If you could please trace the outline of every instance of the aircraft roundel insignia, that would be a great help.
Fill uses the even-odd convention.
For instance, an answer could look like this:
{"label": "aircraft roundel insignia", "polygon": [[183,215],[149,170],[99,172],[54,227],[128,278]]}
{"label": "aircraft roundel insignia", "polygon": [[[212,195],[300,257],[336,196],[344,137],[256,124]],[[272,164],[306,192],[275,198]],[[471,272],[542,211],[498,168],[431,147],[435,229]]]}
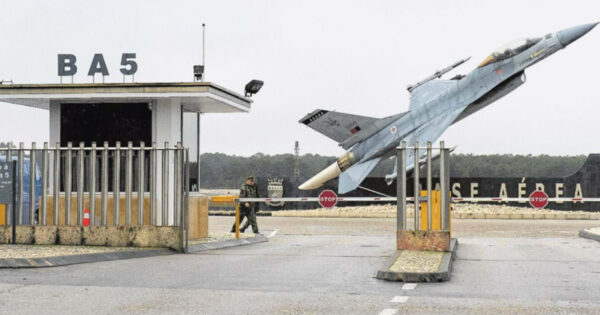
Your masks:
{"label": "aircraft roundel insignia", "polygon": [[393,126],[390,128],[390,132],[393,134],[395,134],[397,131],[397,127],[395,126]]}

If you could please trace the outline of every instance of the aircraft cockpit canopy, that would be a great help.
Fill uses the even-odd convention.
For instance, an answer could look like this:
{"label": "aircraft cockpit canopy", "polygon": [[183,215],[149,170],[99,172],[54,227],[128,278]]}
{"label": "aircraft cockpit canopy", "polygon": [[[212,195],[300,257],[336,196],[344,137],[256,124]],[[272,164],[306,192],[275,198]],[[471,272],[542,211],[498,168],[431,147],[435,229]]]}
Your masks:
{"label": "aircraft cockpit canopy", "polygon": [[502,46],[496,50],[490,55],[482,61],[482,63],[477,67],[482,67],[489,64],[509,58],[518,54],[533,46],[541,40],[541,38],[522,38],[510,42]]}

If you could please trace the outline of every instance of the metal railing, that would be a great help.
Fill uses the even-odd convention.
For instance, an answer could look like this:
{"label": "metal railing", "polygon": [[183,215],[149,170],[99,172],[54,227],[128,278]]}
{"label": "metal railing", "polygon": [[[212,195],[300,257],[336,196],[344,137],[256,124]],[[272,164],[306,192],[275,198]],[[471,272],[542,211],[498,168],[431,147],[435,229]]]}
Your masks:
{"label": "metal railing", "polygon": [[[90,226],[127,225],[184,226],[187,219],[187,212],[189,192],[189,163],[188,150],[179,143],[171,147],[167,141],[161,148],[154,143],[149,147],[142,142],[136,147],[129,141],[125,147],[118,142],[111,148],[106,141],[100,147],[93,141],[89,147],[80,142],[76,147],[70,142],[62,148],[58,142],[53,148],[46,143],[40,148],[34,141],[28,149],[21,142],[17,149],[11,145],[7,148],[0,148],[0,161],[17,161],[16,195],[14,210],[18,225],[71,225],[82,226],[85,213],[89,212]],[[12,211],[6,210],[6,222],[11,222]],[[52,202],[48,203],[48,198],[52,198]],[[52,209],[51,217],[47,216]],[[134,214],[138,219],[133,221]],[[112,205],[108,203],[112,197]],[[112,210],[112,218],[108,216]],[[124,209],[120,209],[123,202]]]}
{"label": "metal railing", "polygon": [[[427,201],[427,230],[432,231],[432,176],[433,150],[439,150],[439,166],[440,202],[441,206],[440,213],[440,224],[441,230],[446,231],[450,230],[450,194],[449,189],[450,185],[449,164],[449,159],[450,149],[445,147],[441,140],[439,148],[433,148],[431,142],[427,142],[426,147],[419,147],[419,143],[415,142],[414,146],[408,147],[404,141],[397,149],[396,155],[398,176],[397,181],[397,230],[400,231],[409,229],[407,225],[407,188],[407,167],[406,169],[408,155],[412,155],[413,161],[413,174],[414,196],[411,200],[414,204],[414,231],[421,230],[420,217],[420,202]],[[426,185],[427,193],[425,198],[420,196],[420,176],[419,171],[423,156],[425,157],[426,173]]]}

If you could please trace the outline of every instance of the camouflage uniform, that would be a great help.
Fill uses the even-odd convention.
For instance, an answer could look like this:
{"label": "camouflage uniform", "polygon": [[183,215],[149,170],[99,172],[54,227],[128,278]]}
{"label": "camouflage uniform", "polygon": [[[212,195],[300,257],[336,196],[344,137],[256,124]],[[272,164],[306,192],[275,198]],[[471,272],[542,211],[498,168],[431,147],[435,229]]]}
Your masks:
{"label": "camouflage uniform", "polygon": [[[244,225],[240,227],[240,232],[244,232],[247,227],[251,224],[254,234],[259,232],[257,223],[256,218],[256,213],[258,209],[258,203],[254,202],[250,202],[248,208],[244,204],[246,203],[240,203],[240,225],[246,216],[247,220]],[[242,184],[240,191],[240,198],[259,198],[258,190],[256,185]],[[235,232],[235,222],[232,228],[232,232]]]}

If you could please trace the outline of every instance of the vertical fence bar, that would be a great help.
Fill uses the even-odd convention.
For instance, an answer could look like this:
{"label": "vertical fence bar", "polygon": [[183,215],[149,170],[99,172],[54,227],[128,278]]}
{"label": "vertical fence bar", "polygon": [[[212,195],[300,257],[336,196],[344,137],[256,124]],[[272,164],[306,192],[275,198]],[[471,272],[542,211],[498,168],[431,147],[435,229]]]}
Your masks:
{"label": "vertical fence bar", "polygon": [[89,168],[88,172],[89,174],[89,186],[88,184],[89,196],[90,226],[95,226],[96,210],[95,202],[96,190],[96,153],[97,149],[96,142],[92,142],[89,160]]}
{"label": "vertical fence bar", "polygon": [[120,142],[117,141],[115,145],[114,158],[114,169],[113,180],[113,225],[119,225],[119,215],[120,193]]}
{"label": "vertical fence bar", "polygon": [[185,149],[185,158],[184,163],[185,167],[184,174],[184,198],[183,202],[184,216],[185,238],[185,249],[184,253],[188,251],[189,235],[189,190],[190,177],[189,154],[189,149]]}
{"label": "vertical fence bar", "polygon": [[429,140],[427,143],[427,172],[427,230],[431,232],[432,226],[432,144]]}
{"label": "vertical fence bar", "polygon": [[132,141],[128,142],[126,157],[126,172],[125,176],[126,183],[125,181],[126,203],[125,205],[126,209],[126,225],[131,225],[132,211],[132,151],[133,153],[132,145]]}
{"label": "vertical fence bar", "polygon": [[448,149],[444,147],[443,152],[444,157],[443,164],[443,170],[445,175],[443,183],[443,187],[441,184],[442,196],[441,200],[442,202],[442,210],[444,218],[444,225],[443,229],[449,231],[451,230],[450,223],[451,218],[449,198],[450,198],[450,170],[449,165],[450,161],[449,154],[450,153]]}
{"label": "vertical fence bar", "polygon": [[[10,213],[14,210],[9,207],[11,207],[10,205],[6,205],[5,210],[5,224],[8,225],[6,226],[11,225],[11,217]],[[11,147],[11,143],[9,143],[7,149],[2,151],[6,152],[5,153],[5,161],[7,162],[11,162],[12,160],[12,154]]]}
{"label": "vertical fence bar", "polygon": [[19,175],[18,184],[18,192],[17,217],[17,221],[18,225],[23,225],[23,198],[24,178],[23,180],[24,174],[24,143],[20,141],[18,152],[18,177]]}
{"label": "vertical fence bar", "polygon": [[162,182],[161,186],[162,192],[162,203],[161,207],[162,215],[162,225],[168,225],[168,214],[169,178],[169,148],[168,150],[169,143],[165,141],[164,145],[164,149],[162,153],[162,169],[161,167],[162,175]]}
{"label": "vertical fence bar", "polygon": [[41,194],[41,215],[41,219],[39,224],[47,225],[47,198],[48,190],[49,163],[48,142],[44,142],[43,146],[42,157],[42,166],[41,177],[42,181]]}
{"label": "vertical fence bar", "polygon": [[448,189],[446,181],[448,176],[446,168],[446,158],[444,145],[444,141],[440,141],[440,191],[441,195],[440,200],[441,203],[440,226],[443,231],[447,230],[446,222],[447,220],[446,215],[446,211],[448,197],[447,193]]}
{"label": "vertical fence bar", "polygon": [[77,225],[81,226],[83,224],[84,202],[83,192],[84,188],[84,143],[80,142],[79,146],[77,164]]}
{"label": "vertical fence bar", "polygon": [[153,141],[150,156],[150,200],[149,198],[150,204],[150,225],[157,225],[156,222],[156,178],[157,156],[156,143]]}
{"label": "vertical fence bar", "polygon": [[102,167],[101,176],[102,180],[101,185],[101,226],[107,226],[108,199],[108,142],[105,141],[103,145],[102,154]]}
{"label": "vertical fence bar", "polygon": [[420,204],[419,199],[420,199],[419,176],[420,176],[419,171],[419,143],[415,141],[414,146],[414,161],[413,165],[414,187],[414,230],[416,231],[420,230],[420,219],[419,221],[420,215]]}
{"label": "vertical fence bar", "polygon": [[397,185],[397,232],[402,231],[406,229],[406,161],[407,157],[406,146],[406,142],[403,141],[401,144],[401,148],[397,152]]}
{"label": "vertical fence bar", "polygon": [[144,225],[144,170],[145,146],[144,142],[140,142],[140,146],[139,150],[138,159],[137,186],[138,190],[137,194],[138,194],[137,200],[138,218],[138,225]]}
{"label": "vertical fence bar", "polygon": [[59,222],[59,210],[60,188],[60,181],[61,175],[60,171],[61,157],[60,143],[56,142],[54,150],[53,181],[53,224],[58,226]]}
{"label": "vertical fence bar", "polygon": [[36,222],[35,214],[36,206],[37,202],[35,197],[36,195],[35,187],[36,181],[36,158],[35,160],[36,152],[36,143],[32,142],[30,151],[29,172],[29,210],[28,208],[29,214],[29,224],[32,225],[38,224]]}
{"label": "vertical fence bar", "polygon": [[71,202],[72,180],[72,142],[68,142],[66,154],[65,169],[65,225],[71,225]]}
{"label": "vertical fence bar", "polygon": [[175,224],[179,224],[180,212],[179,206],[180,188],[180,180],[181,182],[180,175],[181,171],[180,160],[180,143],[177,143],[175,147],[173,160],[174,164],[174,171],[173,175],[174,179],[173,201],[174,209],[174,220]]}

